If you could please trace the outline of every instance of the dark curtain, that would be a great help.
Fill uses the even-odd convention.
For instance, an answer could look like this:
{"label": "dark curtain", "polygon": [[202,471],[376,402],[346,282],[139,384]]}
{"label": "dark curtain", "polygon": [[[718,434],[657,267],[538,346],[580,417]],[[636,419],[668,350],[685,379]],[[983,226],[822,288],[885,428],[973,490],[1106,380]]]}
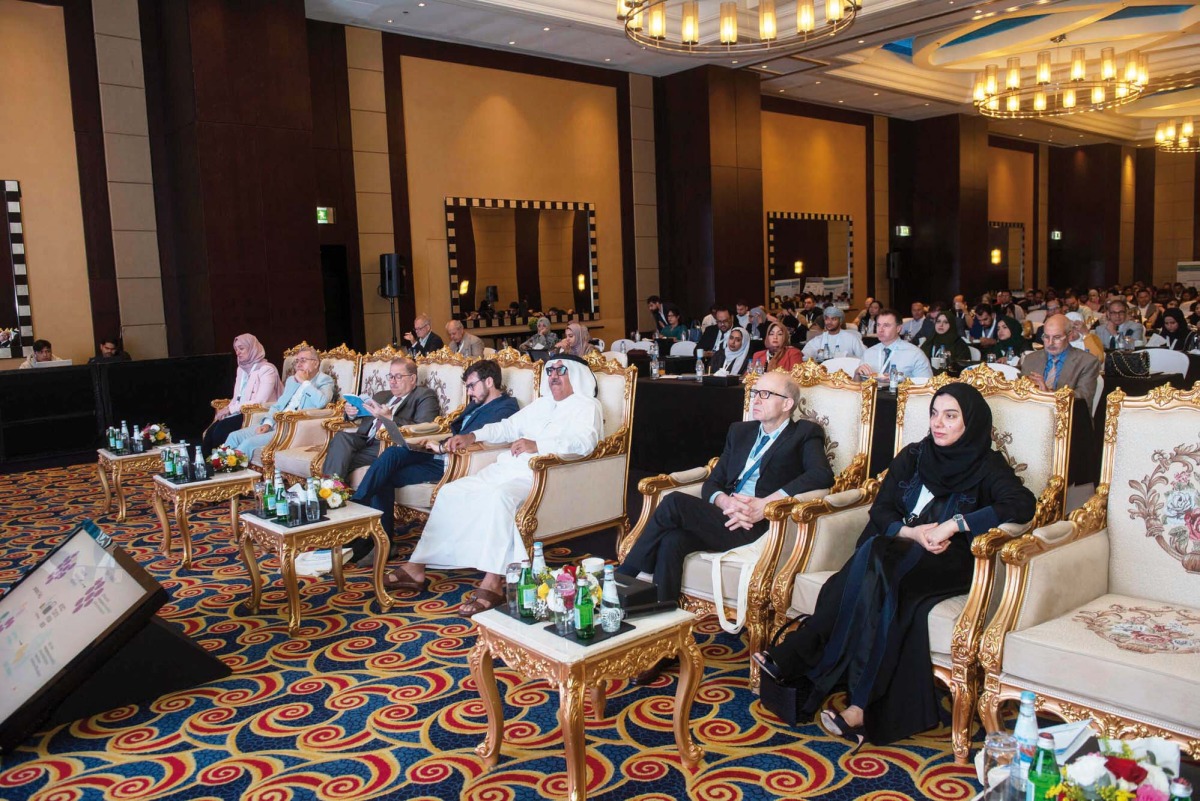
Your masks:
{"label": "dark curtain", "polygon": [[516,258],[518,302],[525,302],[530,309],[541,309],[540,277],[539,268],[539,209],[519,208],[515,210]]}
{"label": "dark curtain", "polygon": [[455,214],[455,240],[457,264],[457,273],[460,289],[463,279],[469,282],[467,293],[460,294],[460,308],[463,314],[476,310],[475,300],[477,292],[482,296],[482,287],[476,286],[476,255],[470,207],[457,207],[453,210]]}

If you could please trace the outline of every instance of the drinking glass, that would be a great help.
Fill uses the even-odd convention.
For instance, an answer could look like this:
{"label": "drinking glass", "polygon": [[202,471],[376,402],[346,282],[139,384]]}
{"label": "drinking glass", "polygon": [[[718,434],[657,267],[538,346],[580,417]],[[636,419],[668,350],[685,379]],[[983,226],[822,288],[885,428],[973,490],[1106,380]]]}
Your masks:
{"label": "drinking glass", "polygon": [[556,612],[555,617],[556,630],[560,634],[570,634],[574,629],[574,611],[573,606],[575,594],[575,583],[568,577],[564,580],[559,580],[553,590],[561,601],[562,613]]}
{"label": "drinking glass", "polygon": [[508,563],[506,570],[506,594],[509,611],[512,616],[517,617],[519,614],[517,607],[517,591],[523,565],[519,562]]}
{"label": "drinking glass", "polygon": [[996,363],[996,353],[988,353],[985,360],[989,363]]}
{"label": "drinking glass", "polygon": [[255,482],[254,486],[255,508],[261,512],[264,507],[264,498],[266,486],[265,482]]}
{"label": "drinking glass", "polygon": [[305,505],[305,520],[309,523],[314,523],[319,521],[320,517],[320,504],[318,500],[306,500]]}
{"label": "drinking glass", "polygon": [[288,496],[288,526],[295,526],[300,525],[302,521],[301,516],[302,502],[293,494]]}
{"label": "drinking glass", "polygon": [[980,780],[989,799],[1007,799],[1012,785],[1008,780],[1011,772],[1011,766],[1017,754],[1017,743],[1015,737],[1005,732],[992,732],[987,735],[984,745],[982,774]]}

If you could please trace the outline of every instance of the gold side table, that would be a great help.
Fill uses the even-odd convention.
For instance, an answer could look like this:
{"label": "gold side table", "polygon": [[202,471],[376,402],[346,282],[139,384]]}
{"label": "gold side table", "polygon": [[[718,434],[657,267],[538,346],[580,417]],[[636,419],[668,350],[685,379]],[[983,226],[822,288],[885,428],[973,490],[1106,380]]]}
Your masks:
{"label": "gold side table", "polygon": [[171,529],[165,506],[166,502],[172,503],[184,550],[183,568],[191,569],[193,546],[188,518],[191,507],[196,503],[229,501],[232,542],[237,542],[239,529],[239,497],[245,494],[253,494],[255,484],[262,476],[256,471],[244,469],[233,473],[217,473],[211,479],[180,484],[176,484],[159,475],[154,476],[154,505],[163,531],[163,555],[169,557],[172,543]]}
{"label": "gold side table", "polygon": [[[240,536],[241,552],[250,576],[251,590],[250,610],[257,614],[261,599],[261,589],[259,567],[254,551],[254,544],[277,555],[288,600],[288,628],[291,635],[298,634],[300,622],[300,606],[295,565],[297,555],[306,551],[331,549],[332,569],[339,592],[344,589],[341,548],[362,536],[372,536],[375,541],[376,553],[387,553],[390,544],[380,522],[381,512],[363,505],[348,503],[342,507],[323,511],[328,519],[315,523],[290,527],[254,516],[242,518]],[[374,590],[384,612],[395,603],[383,585],[386,568],[386,559],[375,559],[373,575]]]}
{"label": "gold side table", "polygon": [[688,768],[695,768],[704,754],[690,734],[690,709],[703,672],[703,658],[692,634],[696,616],[685,610],[676,610],[632,621],[634,629],[587,647],[544,630],[545,623],[528,625],[499,610],[488,610],[472,617],[478,628],[477,642],[469,655],[469,667],[487,711],[487,733],[484,741],[474,749],[490,770],[497,764],[504,731],[503,708],[492,669],[495,656],[528,678],[543,678],[558,686],[560,701],[558,719],[563,732],[569,801],[581,801],[586,798],[587,778],[584,732],[584,694],[590,689],[596,716],[603,716],[604,698],[603,681],[630,679],[665,657],[679,656],[680,676],[675,696],[674,733],[682,761]]}
{"label": "gold side table", "polygon": [[140,453],[118,454],[106,448],[97,449],[98,458],[97,472],[104,495],[104,514],[111,510],[114,493],[117,500],[118,508],[116,522],[124,522],[127,515],[127,507],[123,484],[124,476],[131,473],[159,472],[162,467],[161,450],[156,447]]}

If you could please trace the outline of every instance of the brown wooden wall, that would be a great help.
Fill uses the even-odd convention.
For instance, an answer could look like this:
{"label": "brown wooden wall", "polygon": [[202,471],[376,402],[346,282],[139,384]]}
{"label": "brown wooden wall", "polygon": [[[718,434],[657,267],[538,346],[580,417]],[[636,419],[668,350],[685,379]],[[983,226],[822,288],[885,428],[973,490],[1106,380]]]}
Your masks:
{"label": "brown wooden wall", "polygon": [[1049,156],[1049,229],[1062,231],[1062,239],[1049,241],[1047,283],[1056,287],[1108,286],[1119,281],[1119,262],[1121,149],[1118,145],[1100,144],[1066,149],[1051,148]]}

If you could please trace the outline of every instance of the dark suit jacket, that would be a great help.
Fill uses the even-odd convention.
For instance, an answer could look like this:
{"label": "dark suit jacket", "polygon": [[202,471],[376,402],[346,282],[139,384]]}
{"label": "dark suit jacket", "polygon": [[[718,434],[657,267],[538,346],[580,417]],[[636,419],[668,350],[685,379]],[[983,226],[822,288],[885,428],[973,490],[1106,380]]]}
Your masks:
{"label": "dark suit jacket", "polygon": [[[436,394],[428,387],[417,386],[394,411],[392,419],[383,421],[383,426],[387,428],[394,442],[404,441],[398,427],[422,423],[432,423],[441,412]],[[374,421],[374,417],[359,418],[357,433],[364,436],[368,434]],[[391,392],[384,391],[376,394],[373,399],[378,403],[385,404],[392,396]]]}
{"label": "dark suit jacket", "polygon": [[481,406],[470,403],[463,412],[451,425],[451,432],[456,435],[473,433],[484,425],[503,420],[520,410],[517,401],[509,395],[503,395],[498,398]]}
{"label": "dark suit jacket", "polygon": [[[790,422],[767,452],[760,466],[759,478],[755,488],[755,496],[762,498],[780,490],[793,497],[813,490],[833,487],[834,476],[825,453],[825,437],[822,427],[808,421]],[[706,500],[719,490],[731,494],[759,434],[760,424],[756,421],[736,422],[730,427],[723,452],[715,469],[703,485],[702,498]]]}
{"label": "dark suit jacket", "polygon": [[714,324],[709,326],[703,330],[698,341],[697,346],[697,350],[711,351],[715,350],[714,346],[720,332],[718,326]]}
{"label": "dark suit jacket", "polygon": [[430,332],[423,348],[418,338],[410,349],[413,354],[418,355],[427,355],[436,351],[444,347],[444,342],[436,332]]}
{"label": "dark suit jacket", "polygon": [[[1100,371],[1101,362],[1088,351],[1069,346],[1058,379],[1058,387],[1070,386],[1074,389],[1075,397],[1090,405],[1095,393]],[[1036,350],[1022,360],[1021,371],[1023,375],[1043,377],[1048,357],[1044,350]]]}

